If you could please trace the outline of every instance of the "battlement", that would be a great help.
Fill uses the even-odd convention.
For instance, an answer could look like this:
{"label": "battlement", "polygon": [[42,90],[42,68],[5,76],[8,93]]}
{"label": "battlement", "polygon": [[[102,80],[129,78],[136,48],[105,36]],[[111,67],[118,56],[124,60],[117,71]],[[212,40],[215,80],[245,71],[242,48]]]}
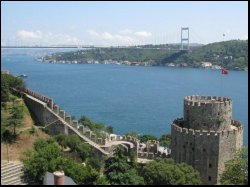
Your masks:
{"label": "battlement", "polygon": [[239,122],[235,120],[231,120],[230,130],[213,131],[215,130],[196,130],[192,129],[184,128],[180,126],[181,123],[180,118],[178,118],[173,122],[172,126],[172,130],[173,130],[177,133],[189,134],[197,136],[225,136],[234,135],[238,133],[242,133],[243,131],[243,125]]}
{"label": "battlement", "polygon": [[199,171],[203,184],[216,184],[220,179],[220,175],[224,168],[225,161],[232,159],[233,151],[241,147],[243,143],[243,125],[238,121],[232,119],[232,99],[225,97],[191,95],[184,98],[184,113],[183,118],[178,118],[174,120],[171,126],[171,155],[174,160],[179,163],[184,162],[190,164]]}
{"label": "battlement", "polygon": [[49,105],[50,108],[53,109],[53,99],[50,98],[42,95],[40,93],[32,91],[32,90],[25,88],[20,88],[20,92],[21,91],[28,94],[33,97],[43,102],[44,102]]}
{"label": "battlement", "polygon": [[187,96],[184,98],[184,102],[185,106],[193,106],[197,107],[206,105],[207,106],[214,106],[218,105],[223,106],[231,106],[232,102],[233,101],[229,98],[225,97],[209,96],[205,96],[193,95],[191,96]]}
{"label": "battlement", "polygon": [[231,123],[232,115],[232,100],[229,98],[224,97],[208,96],[196,96],[192,95],[194,96],[186,96],[184,99],[184,126],[188,128],[192,128],[196,130],[201,130],[201,129],[218,131],[221,130],[228,130],[231,128],[227,125]]}

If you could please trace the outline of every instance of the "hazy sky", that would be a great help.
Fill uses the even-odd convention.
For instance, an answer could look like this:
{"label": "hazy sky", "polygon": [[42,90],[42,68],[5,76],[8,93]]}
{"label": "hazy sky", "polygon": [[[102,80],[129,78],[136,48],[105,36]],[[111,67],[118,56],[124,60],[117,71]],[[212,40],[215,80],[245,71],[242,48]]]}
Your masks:
{"label": "hazy sky", "polygon": [[1,1],[1,45],[45,45],[62,44],[123,45],[171,43],[175,43],[180,42],[181,27],[189,27],[190,31],[190,43],[201,43],[205,44],[224,40],[239,39],[248,39],[248,1],[222,2],[141,2],[60,2],[13,2]]}

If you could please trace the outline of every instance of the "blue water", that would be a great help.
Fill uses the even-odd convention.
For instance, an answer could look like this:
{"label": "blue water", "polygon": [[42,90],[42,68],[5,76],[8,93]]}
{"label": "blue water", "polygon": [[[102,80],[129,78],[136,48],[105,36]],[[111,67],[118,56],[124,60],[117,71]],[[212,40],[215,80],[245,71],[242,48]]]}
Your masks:
{"label": "blue water", "polygon": [[69,114],[73,115],[77,118],[84,114],[93,120],[102,122],[107,125],[113,125],[116,134],[124,134],[131,131],[135,131],[141,134],[152,134],[158,136],[170,132],[170,124],[175,118],[183,116],[183,97],[189,95],[199,95],[224,96],[232,98],[233,102],[233,119],[238,120],[244,124],[244,145],[248,145],[248,73],[240,71],[229,71],[229,75],[222,75],[219,70],[183,68],[147,67],[116,65],[84,64],[56,64],[42,63],[34,61],[34,57],[51,52],[48,48],[41,53],[41,49],[22,49],[17,50],[11,49],[5,49],[1,58],[1,69],[9,70],[13,74],[27,74],[26,85],[31,89],[53,98],[55,102]]}

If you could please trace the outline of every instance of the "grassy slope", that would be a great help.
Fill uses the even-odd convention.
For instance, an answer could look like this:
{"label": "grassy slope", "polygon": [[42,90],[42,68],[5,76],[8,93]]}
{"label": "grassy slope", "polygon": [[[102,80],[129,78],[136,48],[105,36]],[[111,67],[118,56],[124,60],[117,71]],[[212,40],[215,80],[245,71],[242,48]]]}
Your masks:
{"label": "grassy slope", "polygon": [[[28,149],[33,149],[33,143],[39,138],[47,138],[50,136],[45,133],[39,129],[36,129],[34,134],[30,133],[30,131],[34,123],[27,108],[22,99],[18,99],[21,106],[23,106],[24,112],[24,117],[22,123],[23,124],[21,127],[17,128],[17,131],[19,135],[18,139],[13,143],[8,145],[9,160],[21,160],[25,157],[24,156],[23,152],[27,150]],[[1,160],[7,160],[7,148],[6,144],[1,142]],[[1,108],[1,114],[2,116],[1,125],[5,125],[6,124],[6,120],[9,115],[8,109],[6,110],[3,108]],[[11,108],[12,106],[12,102],[8,102],[10,103],[7,103],[7,108]]]}

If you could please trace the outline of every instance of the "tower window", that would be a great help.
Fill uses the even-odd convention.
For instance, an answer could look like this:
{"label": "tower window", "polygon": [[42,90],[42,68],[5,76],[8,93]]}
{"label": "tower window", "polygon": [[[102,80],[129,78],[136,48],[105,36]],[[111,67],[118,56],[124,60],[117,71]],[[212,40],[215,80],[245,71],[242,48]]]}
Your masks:
{"label": "tower window", "polygon": [[203,152],[206,152],[206,149],[204,147]]}
{"label": "tower window", "polygon": [[210,168],[212,168],[212,164],[210,162],[209,167]]}
{"label": "tower window", "polygon": [[194,151],[194,147],[193,146],[192,151]]}
{"label": "tower window", "polygon": [[218,112],[218,115],[220,115],[220,112]]}
{"label": "tower window", "polygon": [[210,177],[209,175],[208,180],[211,181],[211,176]]}
{"label": "tower window", "polygon": [[192,143],[189,144],[192,145]]}

